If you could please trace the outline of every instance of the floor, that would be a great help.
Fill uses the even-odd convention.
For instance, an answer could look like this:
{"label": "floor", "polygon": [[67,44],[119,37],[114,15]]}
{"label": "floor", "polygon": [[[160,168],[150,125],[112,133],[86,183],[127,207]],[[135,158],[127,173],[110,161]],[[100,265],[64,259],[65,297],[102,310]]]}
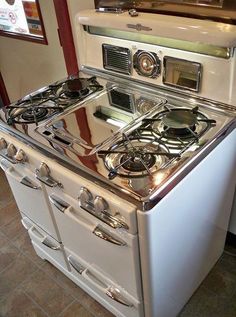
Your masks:
{"label": "floor", "polygon": [[[0,317],[112,317],[113,315],[105,309],[49,263],[42,260],[36,255],[32,247],[27,233],[20,223],[20,216],[13,197],[5,177],[2,171],[0,171]],[[236,317],[236,258],[228,253],[236,252],[233,248],[227,247],[228,254],[225,253],[184,308],[179,317]]]}

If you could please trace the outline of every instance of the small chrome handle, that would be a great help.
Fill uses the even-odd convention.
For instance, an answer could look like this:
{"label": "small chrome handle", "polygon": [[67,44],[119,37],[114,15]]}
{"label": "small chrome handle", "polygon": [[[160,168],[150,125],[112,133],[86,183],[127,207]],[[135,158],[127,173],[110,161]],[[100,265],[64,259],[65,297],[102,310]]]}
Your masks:
{"label": "small chrome handle", "polygon": [[63,187],[61,183],[57,181],[50,176],[50,170],[48,166],[44,163],[41,163],[40,168],[35,170],[35,174],[36,178],[42,182],[46,185],[50,187]]}
{"label": "small chrome handle", "polygon": [[26,176],[22,178],[20,182],[21,184],[32,189],[38,190],[39,188],[40,190],[40,187],[34,184],[33,183],[27,176]]}
{"label": "small chrome handle", "polygon": [[53,250],[60,250],[60,246],[58,246],[53,243],[46,237],[42,242],[44,245]]}
{"label": "small chrome handle", "polygon": [[72,267],[80,274],[82,274],[85,269],[83,266],[74,259],[73,259],[72,255],[69,255],[68,258],[68,260]]}
{"label": "small chrome handle", "polygon": [[14,158],[9,157],[7,154],[4,154],[0,153],[0,156],[8,161],[13,164],[16,164],[21,163],[19,162]]}
{"label": "small chrome handle", "polygon": [[127,301],[121,294],[119,290],[119,289],[112,287],[111,287],[107,290],[106,291],[106,295],[117,302],[125,306],[129,307],[133,307],[133,304]]}
{"label": "small chrome handle", "polygon": [[125,246],[126,244],[127,243],[121,240],[119,240],[113,237],[100,226],[99,225],[93,230],[93,234],[94,234],[98,237],[104,240],[117,245],[120,246]]}
{"label": "small chrome handle", "polygon": [[64,213],[64,212],[69,206],[69,204],[59,198],[54,195],[50,195],[49,198],[50,202],[61,212]]}

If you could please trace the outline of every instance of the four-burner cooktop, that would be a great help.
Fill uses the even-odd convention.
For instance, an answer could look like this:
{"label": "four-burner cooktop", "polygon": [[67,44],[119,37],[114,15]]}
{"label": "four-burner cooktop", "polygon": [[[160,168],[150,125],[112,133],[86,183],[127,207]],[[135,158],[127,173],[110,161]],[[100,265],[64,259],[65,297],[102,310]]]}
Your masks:
{"label": "four-burner cooktop", "polygon": [[122,84],[99,77],[85,78],[72,78],[54,84],[26,97],[9,107],[2,116],[13,129],[22,133],[33,143],[37,144],[45,150],[50,152],[58,158],[71,163],[94,177],[99,178],[139,200],[144,201],[155,192],[162,189],[170,178],[175,177],[185,166],[194,161],[198,153],[204,152],[221,131],[231,124],[233,117],[211,103],[164,90],[152,89],[146,85],[126,83],[124,79]]}

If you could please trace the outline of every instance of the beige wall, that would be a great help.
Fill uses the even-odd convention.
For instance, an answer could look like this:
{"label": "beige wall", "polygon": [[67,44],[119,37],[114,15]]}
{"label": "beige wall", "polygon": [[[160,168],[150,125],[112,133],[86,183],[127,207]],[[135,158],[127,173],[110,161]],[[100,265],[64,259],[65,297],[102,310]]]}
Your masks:
{"label": "beige wall", "polygon": [[[77,57],[78,59],[78,50],[79,44],[77,40],[75,26],[75,16],[79,11],[87,9],[93,9],[94,7],[94,0],[85,0],[87,1],[79,0],[67,0],[71,23],[75,46]],[[78,61],[79,63],[79,58]]]}
{"label": "beige wall", "polygon": [[0,37],[0,67],[9,97],[11,102],[34,90],[66,76],[66,71],[64,59],[61,47],[58,38],[56,17],[53,2],[53,0],[39,0],[47,37],[49,45],[45,45],[4,37]]}
{"label": "beige wall", "polygon": [[[39,0],[45,28],[48,41],[48,45],[44,45],[5,37],[0,37],[0,68],[6,87],[11,103],[32,91],[67,76],[63,53],[58,39],[57,28],[58,28],[56,18],[53,2],[53,0]],[[73,33],[75,34],[74,21],[75,14],[80,10],[94,7],[93,0],[68,0],[68,5],[71,21]]]}

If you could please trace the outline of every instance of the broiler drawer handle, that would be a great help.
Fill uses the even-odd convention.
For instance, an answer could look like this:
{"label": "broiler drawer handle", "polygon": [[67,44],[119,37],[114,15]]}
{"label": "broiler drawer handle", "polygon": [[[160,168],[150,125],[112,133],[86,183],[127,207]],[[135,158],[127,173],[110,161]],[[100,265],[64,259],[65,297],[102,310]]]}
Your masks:
{"label": "broiler drawer handle", "polygon": [[82,274],[85,269],[83,266],[74,259],[73,259],[72,255],[69,255],[68,258],[68,260],[72,267],[80,274]]}
{"label": "broiler drawer handle", "polygon": [[49,198],[50,202],[60,211],[63,213],[64,213],[64,212],[69,206],[69,204],[62,200],[58,198],[54,195],[50,195]]}
{"label": "broiler drawer handle", "polygon": [[98,225],[93,231],[93,235],[94,234],[98,237],[104,240],[117,245],[120,246],[125,246],[126,244],[127,243],[121,240],[119,240],[113,237]]}
{"label": "broiler drawer handle", "polygon": [[119,289],[112,287],[110,287],[110,288],[106,290],[106,295],[117,302],[125,306],[129,307],[133,307],[133,304],[125,300],[121,294],[119,290]]}
{"label": "broiler drawer handle", "polygon": [[60,250],[60,246],[58,246],[54,244],[46,237],[42,242],[44,245],[53,250]]}

